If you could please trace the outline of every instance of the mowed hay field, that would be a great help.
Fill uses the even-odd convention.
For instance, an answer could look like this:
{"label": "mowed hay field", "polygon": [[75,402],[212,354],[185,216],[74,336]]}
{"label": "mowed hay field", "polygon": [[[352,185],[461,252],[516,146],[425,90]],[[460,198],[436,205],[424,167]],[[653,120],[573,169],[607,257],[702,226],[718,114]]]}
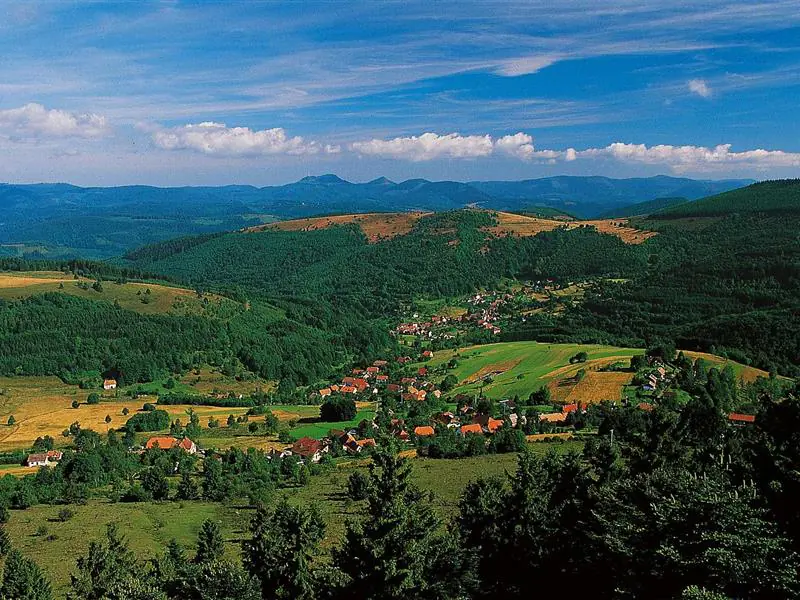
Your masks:
{"label": "mowed hay field", "polygon": [[[112,302],[117,301],[122,308],[145,314],[184,313],[196,314],[204,312],[207,308],[193,290],[150,283],[129,282],[122,284],[106,281],[102,283],[103,290],[99,292],[90,287],[95,281],[85,278],[75,279],[71,276],[57,271],[51,272],[0,272],[0,298],[10,300],[19,299],[48,292],[57,292],[88,299]],[[214,306],[229,304],[232,308],[237,304],[231,300],[207,293],[204,297]],[[89,290],[78,287],[78,282],[89,284]],[[142,300],[146,294],[147,300]],[[149,288],[150,294],[145,293]]]}
{"label": "mowed hay field", "polygon": [[613,219],[581,221],[554,219],[545,219],[503,212],[493,213],[499,224],[486,229],[492,233],[499,236],[508,235],[523,237],[534,236],[544,231],[550,231],[560,227],[566,227],[570,229],[581,227],[591,227],[602,233],[616,236],[626,243],[631,244],[639,244],[656,235],[656,232],[640,230],[631,227],[628,219]]}
{"label": "mowed hay field", "polygon": [[409,233],[420,218],[432,213],[416,211],[418,212],[390,213],[371,213],[327,216],[292,220],[249,228],[245,231],[279,230],[284,231],[312,231],[326,228],[337,225],[357,224],[372,243]]}
{"label": "mowed hay field", "polygon": [[699,352],[688,351],[684,351],[684,354],[693,360],[702,359],[710,363],[711,365],[721,369],[730,366],[733,370],[737,378],[747,383],[751,383],[760,377],[769,377],[769,373],[760,369],[742,364],[732,360],[711,354]]}
{"label": "mowed hay field", "polygon": [[[437,352],[431,362],[432,366],[446,363],[452,358],[456,358],[458,366],[450,372],[460,380],[455,392],[476,393],[481,389],[481,377],[490,375],[492,382],[483,384],[484,394],[488,397],[498,399],[518,396],[525,397],[543,385],[548,385],[557,400],[574,402],[580,393],[583,402],[591,402],[606,399],[612,400],[621,398],[622,386],[630,381],[631,373],[598,373],[594,371],[615,362],[628,363],[632,355],[644,353],[641,349],[612,347],[604,345],[552,344],[533,342],[513,342],[483,345]],[[567,383],[581,368],[594,377],[583,383],[583,390],[576,393],[572,399],[567,399],[577,386]],[[579,352],[586,352],[590,359],[585,363],[570,364],[569,359]]]}

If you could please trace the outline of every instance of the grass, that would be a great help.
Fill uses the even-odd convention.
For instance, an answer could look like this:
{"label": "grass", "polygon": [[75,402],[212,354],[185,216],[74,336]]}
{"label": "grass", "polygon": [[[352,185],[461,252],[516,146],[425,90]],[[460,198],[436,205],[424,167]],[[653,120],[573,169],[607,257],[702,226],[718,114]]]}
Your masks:
{"label": "grass", "polygon": [[[480,376],[495,372],[491,377],[491,383],[483,383],[483,392],[488,397],[497,399],[515,396],[525,397],[538,388],[556,381],[571,377],[582,368],[588,370],[619,360],[629,360],[630,356],[643,353],[641,349],[623,348],[603,345],[551,344],[532,342],[510,342],[468,347],[456,350],[437,352],[429,365],[436,366],[445,364],[455,357],[459,366],[449,371],[459,379],[459,386],[453,391],[476,394],[481,388]],[[569,358],[582,351],[589,355],[589,362],[580,364],[569,364]]]}
{"label": "grass", "polygon": [[[98,292],[91,288],[93,281],[85,278],[76,279],[61,272],[37,272],[0,272],[0,298],[10,300],[23,298],[47,292],[57,292],[92,300],[104,300],[110,302],[118,302],[122,308],[145,314],[204,314],[209,315],[226,314],[240,309],[239,305],[233,301],[223,297],[207,294],[204,299],[198,298],[193,290],[151,283],[130,283],[119,284],[109,281],[103,282],[102,291]],[[78,282],[90,284],[88,290],[77,286]]]}
{"label": "grass", "polygon": [[[211,519],[220,522],[226,542],[226,554],[235,559],[239,549],[238,542],[245,536],[251,510],[240,506],[201,502],[127,503],[112,503],[96,497],[83,506],[73,504],[74,518],[62,523],[57,518],[60,506],[36,506],[23,511],[13,511],[6,528],[15,546],[38,563],[51,577],[57,595],[65,592],[77,557],[85,554],[90,542],[101,539],[108,523],[116,523],[138,557],[143,560],[159,554],[173,537],[192,552],[202,520]],[[491,455],[455,460],[412,458],[412,480],[423,489],[434,493],[434,503],[443,519],[451,519],[457,512],[459,497],[468,483],[482,477],[499,476],[515,471],[517,458],[515,454]],[[309,486],[280,490],[273,501],[285,495],[290,502],[303,505],[316,504],[328,526],[322,548],[327,551],[342,539],[347,519],[362,514],[363,504],[348,499],[345,493],[348,476],[355,470],[367,471],[366,461],[347,461],[326,473],[312,477]],[[534,452],[543,453],[553,448],[560,452],[581,448],[579,441],[553,444],[541,443],[529,445]],[[37,529],[44,524],[48,531],[46,536],[36,536]]]}
{"label": "grass", "polygon": [[[356,426],[363,420],[371,421],[375,415],[375,409],[362,409],[357,411],[355,418],[350,421],[342,422],[324,422],[300,423],[289,431],[295,438],[308,437],[319,439],[326,436],[331,429],[348,429]],[[319,408],[316,406],[318,415]]]}

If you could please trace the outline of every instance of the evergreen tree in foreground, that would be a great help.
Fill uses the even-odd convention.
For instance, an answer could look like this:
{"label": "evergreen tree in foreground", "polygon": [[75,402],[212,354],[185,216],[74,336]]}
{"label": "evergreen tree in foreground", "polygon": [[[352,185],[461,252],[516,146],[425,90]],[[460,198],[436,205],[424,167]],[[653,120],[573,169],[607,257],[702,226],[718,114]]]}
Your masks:
{"label": "evergreen tree in foreground", "polygon": [[405,599],[460,598],[468,595],[470,580],[467,566],[457,543],[451,537],[438,533],[440,522],[436,516],[429,496],[423,493],[409,481],[411,466],[405,459],[396,455],[391,447],[376,453],[370,466],[371,483],[367,499],[367,514],[364,519],[349,521],[343,545],[333,553],[333,564],[344,577],[346,584],[339,590],[341,598],[380,599]]}
{"label": "evergreen tree in foreground", "polygon": [[224,542],[219,524],[208,519],[203,522],[198,536],[197,551],[195,558],[196,563],[200,564],[223,558],[224,550]]}
{"label": "evergreen tree in foreground", "polygon": [[34,562],[22,555],[19,551],[12,549],[9,553],[6,560],[0,592],[0,598],[11,600],[53,600],[52,592],[50,584],[43,572]]}
{"label": "evergreen tree in foreground", "polygon": [[307,509],[290,506],[285,498],[273,512],[260,507],[251,522],[252,539],[243,543],[244,564],[250,572],[260,580],[262,597],[266,600],[311,600],[316,597],[315,575],[309,565],[324,535],[325,524],[316,508]]}

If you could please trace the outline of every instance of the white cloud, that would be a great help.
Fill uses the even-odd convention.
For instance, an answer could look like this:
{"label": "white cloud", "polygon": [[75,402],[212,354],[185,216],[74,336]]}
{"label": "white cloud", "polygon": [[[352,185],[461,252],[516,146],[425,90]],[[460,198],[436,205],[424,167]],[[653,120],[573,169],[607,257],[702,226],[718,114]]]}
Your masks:
{"label": "white cloud", "polygon": [[29,103],[19,108],[0,110],[0,135],[40,138],[55,137],[61,138],[66,137],[94,138],[101,137],[110,133],[110,128],[104,116],[92,113],[77,113],[56,109],[48,109],[37,103]]}
{"label": "white cloud", "polygon": [[503,63],[497,68],[496,73],[508,77],[513,77],[535,73],[553,64],[558,61],[560,57],[556,56],[533,56],[509,60]]}
{"label": "white cloud", "polygon": [[710,98],[713,93],[711,88],[706,80],[702,79],[693,79],[687,82],[687,86],[690,92],[698,95],[704,98]]}
{"label": "white cloud", "polygon": [[749,167],[759,169],[794,167],[800,167],[800,153],[761,149],[733,152],[730,144],[723,144],[712,147],[686,145],[682,146],[665,145],[647,146],[643,144],[632,144],[617,142],[602,148],[592,148],[579,151],[569,150],[561,153],[560,160],[568,160],[571,152],[574,158],[584,159],[607,158],[622,162],[653,165],[664,165],[676,172],[697,172],[722,171],[735,167]]}
{"label": "white cloud", "polygon": [[368,141],[355,142],[351,144],[351,149],[361,154],[389,158],[410,160],[415,162],[431,160],[441,158],[474,158],[488,156],[492,154],[494,147],[492,139],[489,135],[462,136],[456,133],[444,135],[428,132],[419,136],[399,137],[388,140],[373,139]]}
{"label": "white cloud", "polygon": [[158,147],[168,150],[193,150],[209,155],[230,156],[289,155],[299,155],[316,154],[321,152],[336,153],[341,149],[337,146],[322,146],[314,141],[307,141],[299,136],[289,137],[283,128],[275,128],[255,131],[245,127],[228,127],[224,124],[212,122],[204,122],[196,124],[188,124],[182,127],[156,131],[152,135],[153,141]]}
{"label": "white cloud", "polygon": [[519,131],[519,133],[502,137],[496,140],[494,144],[496,150],[509,155],[514,156],[523,160],[528,160],[532,158],[535,153],[532,136]]}

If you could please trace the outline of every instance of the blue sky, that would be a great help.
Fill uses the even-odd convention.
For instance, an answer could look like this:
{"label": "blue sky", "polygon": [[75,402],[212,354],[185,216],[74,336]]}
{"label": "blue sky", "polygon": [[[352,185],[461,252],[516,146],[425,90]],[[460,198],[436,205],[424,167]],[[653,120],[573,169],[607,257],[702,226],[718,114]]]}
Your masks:
{"label": "blue sky", "polygon": [[102,2],[0,2],[0,181],[67,181],[82,185],[153,184],[159,185],[276,184],[330,171],[357,182],[384,175],[394,179],[517,179],[563,174],[599,174],[616,177],[668,174],[705,178],[752,177],[797,177],[800,172],[800,1],[740,1],[562,0],[558,2]]}

